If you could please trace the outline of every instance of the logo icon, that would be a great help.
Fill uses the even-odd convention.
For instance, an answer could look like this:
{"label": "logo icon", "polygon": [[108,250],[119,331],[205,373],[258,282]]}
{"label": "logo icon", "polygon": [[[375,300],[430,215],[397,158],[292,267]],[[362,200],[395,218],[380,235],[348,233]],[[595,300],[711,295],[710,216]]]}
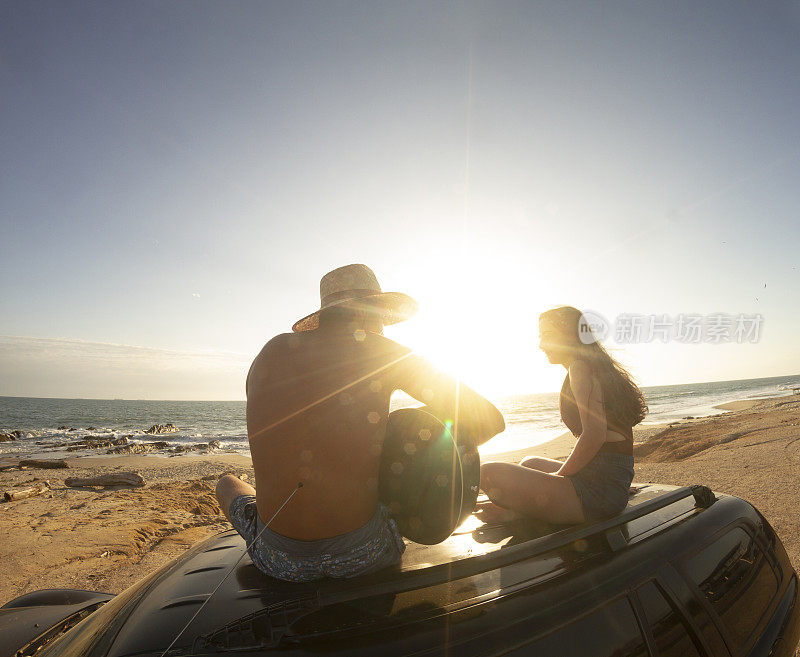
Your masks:
{"label": "logo icon", "polygon": [[594,311],[584,311],[579,319],[578,328],[578,334],[580,341],[584,344],[589,344],[606,339],[609,335],[610,327],[609,323],[603,315]]}

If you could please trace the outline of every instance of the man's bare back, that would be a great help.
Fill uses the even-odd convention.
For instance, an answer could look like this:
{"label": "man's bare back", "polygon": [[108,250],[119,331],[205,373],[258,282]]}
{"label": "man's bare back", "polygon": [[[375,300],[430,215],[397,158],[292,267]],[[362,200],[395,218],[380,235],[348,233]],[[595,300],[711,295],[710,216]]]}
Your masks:
{"label": "man's bare back", "polygon": [[269,528],[284,536],[309,541],[340,535],[362,527],[373,515],[378,503],[378,472],[391,395],[397,388],[428,405],[429,409],[442,419],[454,420],[480,443],[504,429],[503,417],[491,403],[455,380],[437,371],[409,350],[371,329],[369,323],[333,322],[312,331],[278,335],[267,344],[253,362],[247,380],[247,425],[256,481],[257,506],[260,518],[266,523],[300,481],[305,485],[292,501],[291,509],[278,515]]}

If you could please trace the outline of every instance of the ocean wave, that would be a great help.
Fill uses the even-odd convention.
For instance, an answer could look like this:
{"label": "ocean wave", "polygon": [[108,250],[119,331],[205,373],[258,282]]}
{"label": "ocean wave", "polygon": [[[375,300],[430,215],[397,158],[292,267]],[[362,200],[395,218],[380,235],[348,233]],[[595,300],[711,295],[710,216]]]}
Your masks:
{"label": "ocean wave", "polygon": [[[67,452],[67,446],[85,437],[115,439],[125,436],[130,443],[167,442],[168,449],[219,440],[221,449],[249,454],[245,416],[246,402],[177,402],[12,398],[0,398],[1,434],[21,429],[26,432],[21,439],[0,443],[0,454],[21,454],[35,451],[56,455],[83,455],[83,452]],[[755,380],[694,384],[643,389],[650,408],[645,424],[668,423],[688,416],[699,417],[721,413],[717,406],[736,400],[791,395],[800,385],[800,376]],[[486,443],[485,453],[496,453],[538,444],[544,436],[556,436],[566,430],[560,419],[557,392],[507,397],[496,402],[506,421],[506,431]],[[173,433],[146,434],[145,427],[172,422],[179,430]],[[418,404],[409,398],[392,399],[392,410]],[[76,427],[71,432],[63,428]],[[105,452],[101,449],[90,453]]]}

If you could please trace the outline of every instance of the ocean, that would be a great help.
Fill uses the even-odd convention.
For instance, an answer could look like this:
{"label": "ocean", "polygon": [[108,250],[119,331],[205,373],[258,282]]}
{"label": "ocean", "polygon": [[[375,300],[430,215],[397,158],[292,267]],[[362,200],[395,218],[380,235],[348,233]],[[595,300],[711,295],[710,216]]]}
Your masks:
{"label": "ocean", "polygon": [[[14,442],[0,442],[0,455],[38,453],[37,446],[43,444],[66,444],[88,435],[109,437],[131,435],[131,442],[163,440],[173,445],[190,444],[219,440],[223,449],[249,454],[246,431],[245,401],[158,401],[0,397],[0,434],[23,429],[27,434]],[[727,402],[793,394],[792,387],[800,387],[800,375],[643,388],[650,410],[643,424],[661,424],[690,416],[699,417],[722,412],[716,406]],[[566,431],[559,417],[557,392],[513,396],[494,400],[506,419],[506,430],[482,446],[481,453],[486,455],[531,447],[556,437]],[[171,423],[179,428],[179,432],[154,436],[143,433],[152,425]],[[392,399],[392,409],[415,405],[411,399],[399,394]],[[58,449],[47,449],[46,456],[63,458],[64,452]],[[77,429],[72,431],[57,428],[64,426]],[[76,457],[80,452],[69,453]]]}

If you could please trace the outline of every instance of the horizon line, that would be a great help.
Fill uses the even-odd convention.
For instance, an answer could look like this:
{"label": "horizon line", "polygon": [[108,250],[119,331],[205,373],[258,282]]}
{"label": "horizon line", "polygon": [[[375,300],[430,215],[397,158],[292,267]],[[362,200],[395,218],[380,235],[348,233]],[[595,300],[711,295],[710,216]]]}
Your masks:
{"label": "horizon line", "polygon": [[[177,402],[246,402],[247,398],[235,399],[166,399],[144,398],[106,398],[84,397],[32,396],[10,395],[0,395],[0,399],[33,399],[99,401],[130,401]],[[702,385],[712,383],[730,383],[734,382],[773,379],[788,377],[800,376],[800,373],[793,373],[762,377],[750,377],[738,379],[732,379],[705,381],[695,381],[683,383],[662,384],[643,386],[639,386],[643,390],[654,388],[673,387],[689,385]],[[557,390],[549,390],[545,391],[531,391],[499,394],[496,398],[504,398],[527,395],[550,394],[556,394]],[[406,394],[401,389],[397,391]]]}

